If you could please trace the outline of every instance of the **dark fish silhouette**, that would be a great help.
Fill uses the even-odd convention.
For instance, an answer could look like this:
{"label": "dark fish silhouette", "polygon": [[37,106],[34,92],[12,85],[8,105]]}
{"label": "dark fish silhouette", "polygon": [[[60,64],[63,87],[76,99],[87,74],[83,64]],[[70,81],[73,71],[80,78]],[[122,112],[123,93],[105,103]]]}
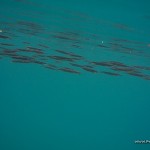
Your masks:
{"label": "dark fish silhouette", "polygon": [[123,64],[124,63],[113,61],[108,62],[114,66],[118,66],[121,67],[119,66],[123,67],[127,67],[127,65]]}
{"label": "dark fish silhouette", "polygon": [[0,35],[0,38],[3,39],[10,39],[10,37],[2,35]]}
{"label": "dark fish silhouette", "polygon": [[113,66],[124,67],[128,67],[126,65],[120,62],[113,61],[110,61],[106,62],[92,62],[92,64],[103,66],[105,66],[109,67],[110,65],[110,67]]}
{"label": "dark fish silhouette", "polygon": [[145,75],[144,77],[143,75],[143,79],[148,80],[150,80],[150,76],[149,75]]}
{"label": "dark fish silhouette", "polygon": [[16,55],[17,50],[4,50],[1,55],[10,56],[10,57],[13,56],[17,56],[17,53]]}
{"label": "dark fish silhouette", "polygon": [[100,72],[108,75],[116,76],[120,76],[120,74],[111,72],[105,71]]}
{"label": "dark fish silhouette", "polygon": [[144,75],[140,73],[134,72],[130,71],[132,72],[126,72],[129,74],[133,76],[142,77],[144,77]]}
{"label": "dark fish silhouette", "polygon": [[93,68],[93,66],[88,65],[84,65],[84,67]]}
{"label": "dark fish silhouette", "polygon": [[71,52],[67,52],[60,50],[56,50],[57,52],[68,55],[73,57],[82,58],[84,58],[82,56],[75,54]]}
{"label": "dark fish silhouette", "polygon": [[100,44],[96,46],[104,48],[110,48],[108,46],[102,45]]}
{"label": "dark fish silhouette", "polygon": [[60,50],[56,50],[56,52],[57,52],[68,55],[68,52],[67,52]]}
{"label": "dark fish silhouette", "polygon": [[142,66],[133,66],[136,68],[146,70],[150,70],[150,67]]}
{"label": "dark fish silhouette", "polygon": [[26,56],[19,55],[15,56],[12,56],[13,59],[19,60],[23,60],[27,61],[34,62],[34,59],[32,57]]}
{"label": "dark fish silhouette", "polygon": [[109,62],[93,62],[91,63],[97,65],[102,66],[113,66],[113,64]]}
{"label": "dark fish silhouette", "polygon": [[49,47],[42,44],[40,44],[38,45],[44,48],[49,48]]}
{"label": "dark fish silhouette", "polygon": [[46,66],[44,67],[49,69],[56,70],[57,68],[57,66],[51,64],[47,64],[43,66]]}
{"label": "dark fish silhouette", "polygon": [[52,59],[66,61],[73,62],[74,60],[78,60],[74,58],[70,58],[61,56],[47,56]]}
{"label": "dark fish silhouette", "polygon": [[61,69],[57,69],[65,72],[66,72],[78,74],[80,74],[80,72],[74,70],[69,68],[59,68]]}
{"label": "dark fish silhouette", "polygon": [[31,44],[28,42],[22,42],[25,44]]}
{"label": "dark fish silhouette", "polygon": [[78,67],[82,68],[83,66],[78,64],[70,63],[72,66]]}
{"label": "dark fish silhouette", "polygon": [[31,61],[29,60],[14,60],[16,59],[12,60],[12,62],[19,63],[31,63]]}
{"label": "dark fish silhouette", "polygon": [[73,44],[72,47],[79,48],[81,48],[81,46]]}
{"label": "dark fish silhouette", "polygon": [[111,68],[112,70],[121,71],[128,72],[126,71],[136,72],[134,71],[138,72],[137,71],[135,68],[131,67],[115,67],[117,66]]}
{"label": "dark fish silhouette", "polygon": [[43,65],[47,64],[45,62],[34,60],[36,61],[32,61],[37,64]]}
{"label": "dark fish silhouette", "polygon": [[82,67],[82,69],[92,73],[97,73],[99,72],[95,70],[88,67]]}
{"label": "dark fish silhouette", "polygon": [[27,47],[27,50],[31,52],[34,52],[40,54],[44,54],[43,50],[38,48],[31,47]]}
{"label": "dark fish silhouette", "polygon": [[7,46],[15,46],[12,44],[4,43],[0,43],[0,45]]}

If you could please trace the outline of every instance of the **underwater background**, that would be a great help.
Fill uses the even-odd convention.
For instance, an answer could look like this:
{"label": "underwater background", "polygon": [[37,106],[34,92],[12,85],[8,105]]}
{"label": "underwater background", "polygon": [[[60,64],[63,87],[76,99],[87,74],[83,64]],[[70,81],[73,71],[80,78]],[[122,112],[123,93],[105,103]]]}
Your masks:
{"label": "underwater background", "polygon": [[0,150],[102,150],[150,150],[150,144],[136,144],[135,140],[150,140],[150,6],[150,0],[111,0],[113,1],[105,0],[1,0],[0,3]]}

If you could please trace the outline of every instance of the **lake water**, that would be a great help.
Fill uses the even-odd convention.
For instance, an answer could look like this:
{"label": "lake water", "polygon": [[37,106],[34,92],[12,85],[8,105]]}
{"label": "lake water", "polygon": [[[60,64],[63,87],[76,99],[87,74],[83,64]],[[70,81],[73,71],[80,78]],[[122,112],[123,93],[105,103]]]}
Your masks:
{"label": "lake water", "polygon": [[136,140],[150,140],[150,7],[150,2],[147,0],[118,1],[120,0],[54,0],[1,0],[0,7],[0,150],[150,150],[150,143],[140,144],[135,143]]}

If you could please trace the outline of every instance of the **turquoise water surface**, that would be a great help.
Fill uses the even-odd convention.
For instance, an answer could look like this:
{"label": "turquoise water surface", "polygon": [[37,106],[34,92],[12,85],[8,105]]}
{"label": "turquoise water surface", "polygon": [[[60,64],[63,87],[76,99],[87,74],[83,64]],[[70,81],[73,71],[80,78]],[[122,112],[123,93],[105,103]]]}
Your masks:
{"label": "turquoise water surface", "polygon": [[0,150],[150,150],[150,141],[144,144],[138,144],[134,142],[137,140],[150,140],[150,6],[150,0],[121,0],[54,0],[1,0],[0,7]]}

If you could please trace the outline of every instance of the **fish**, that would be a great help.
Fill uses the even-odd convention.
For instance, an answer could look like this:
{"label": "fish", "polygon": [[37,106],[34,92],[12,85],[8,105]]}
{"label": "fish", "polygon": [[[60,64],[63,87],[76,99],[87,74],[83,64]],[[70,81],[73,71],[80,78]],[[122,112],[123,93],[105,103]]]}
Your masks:
{"label": "fish", "polygon": [[60,50],[54,50],[57,52],[68,55],[68,52],[67,52]]}
{"label": "fish", "polygon": [[93,66],[87,65],[83,66],[89,68],[93,68]]}
{"label": "fish", "polygon": [[92,64],[103,66],[109,66],[107,67],[112,66],[113,66],[113,64],[109,62],[92,62]]}
{"label": "fish", "polygon": [[16,52],[18,51],[16,50],[4,50],[2,53],[2,55],[9,56],[17,56]]}
{"label": "fish", "polygon": [[115,67],[117,66],[110,68],[113,70],[119,71],[130,72],[128,71],[132,72],[136,72],[134,71],[138,72],[137,71],[135,68],[131,67]]}
{"label": "fish", "polygon": [[42,49],[32,47],[28,46],[27,48],[30,49],[42,51]]}
{"label": "fish", "polygon": [[116,76],[120,76],[120,74],[111,72],[105,71],[100,72],[108,75]]}
{"label": "fish", "polygon": [[95,70],[87,67],[82,67],[82,69],[92,73],[97,73],[99,72]]}
{"label": "fish", "polygon": [[44,54],[43,50],[38,48],[28,47],[27,46],[27,50],[30,52],[34,52],[40,54]]}
{"label": "fish", "polygon": [[31,63],[31,61],[29,60],[12,60],[12,62],[21,63]]}
{"label": "fish", "polygon": [[0,45],[7,46],[15,46],[12,44],[4,43],[0,43]]}
{"label": "fish", "polygon": [[12,58],[18,60],[22,60],[33,61],[35,60],[31,57],[27,56],[18,55],[16,56],[12,56]]}
{"label": "fish", "polygon": [[72,66],[78,67],[82,68],[83,66],[78,64],[70,63]]}
{"label": "fish", "polygon": [[80,72],[74,70],[69,68],[59,68],[61,69],[57,69],[65,72],[66,72],[78,74],[80,74]]}
{"label": "fish", "polygon": [[84,57],[76,54],[70,53],[68,54],[73,57],[78,57],[76,58],[80,59]]}
{"label": "fish", "polygon": [[48,56],[49,58],[57,60],[60,60],[72,62],[75,60],[72,58],[65,57],[59,56]]}
{"label": "fish", "polygon": [[42,65],[47,64],[44,62],[35,60],[34,63]]}
{"label": "fish", "polygon": [[57,68],[57,66],[50,64],[46,64],[45,67],[46,68],[54,70],[58,69]]}
{"label": "fish", "polygon": [[52,37],[65,40],[73,40],[71,38],[63,36],[55,35]]}
{"label": "fish", "polygon": [[79,48],[81,48],[81,46],[73,44],[72,47]]}
{"label": "fish", "polygon": [[25,44],[31,44],[28,42],[22,42]]}
{"label": "fish", "polygon": [[143,75],[143,79],[148,80],[150,80],[150,76],[149,75],[145,75],[144,77]]}
{"label": "fish", "polygon": [[45,48],[49,48],[49,47],[42,44],[40,44],[38,45]]}
{"label": "fish", "polygon": [[108,67],[111,66],[109,67],[113,66],[126,67],[128,66],[120,62],[113,61],[109,61],[107,62],[92,62],[92,64],[103,66],[106,66]]}
{"label": "fish", "polygon": [[130,71],[132,72],[126,72],[130,75],[140,77],[144,77],[144,75],[140,73],[134,72]]}
{"label": "fish", "polygon": [[84,58],[82,56],[69,52],[67,52],[60,50],[56,50],[57,52],[71,56],[79,58]]}
{"label": "fish", "polygon": [[10,37],[2,35],[0,35],[0,38],[3,39],[10,39]]}
{"label": "fish", "polygon": [[146,70],[150,70],[150,67],[144,66],[133,66],[136,68]]}
{"label": "fish", "polygon": [[121,67],[119,66],[123,67],[127,67],[127,65],[123,64],[124,63],[114,61],[110,61],[110,65],[111,64],[115,66],[118,66]]}
{"label": "fish", "polygon": [[109,48],[108,46],[102,45],[101,44],[97,45],[98,47]]}

